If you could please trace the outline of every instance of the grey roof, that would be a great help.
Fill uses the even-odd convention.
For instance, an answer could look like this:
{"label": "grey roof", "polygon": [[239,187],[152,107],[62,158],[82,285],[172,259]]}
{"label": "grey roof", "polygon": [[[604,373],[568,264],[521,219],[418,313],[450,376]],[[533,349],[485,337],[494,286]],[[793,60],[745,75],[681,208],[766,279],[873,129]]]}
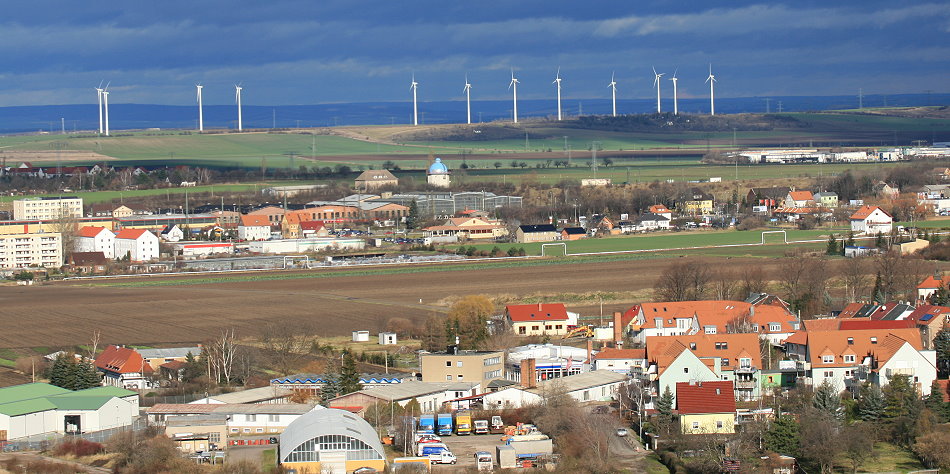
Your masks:
{"label": "grey roof", "polygon": [[819,192],[813,194],[813,197],[820,199],[822,197],[838,197],[837,193],[833,192]]}
{"label": "grey roof", "polygon": [[627,378],[626,375],[609,370],[596,370],[569,376],[551,379],[540,382],[536,388],[527,389],[526,391],[539,394],[556,386],[568,392],[580,390],[623,381]]}
{"label": "grey roof", "polygon": [[175,415],[220,414],[227,415],[236,413],[241,414],[303,414],[315,409],[319,409],[323,407],[303,404],[211,404],[202,403],[198,404],[157,404],[146,409],[146,413],[153,414]]}
{"label": "grey roof", "polygon": [[669,221],[670,219],[665,216],[657,214],[650,212],[645,212],[641,214],[637,220],[637,222],[652,221]]}
{"label": "grey roof", "polygon": [[[359,380],[361,384],[396,383],[400,383],[404,381],[415,380],[415,378],[412,374],[404,373],[385,374],[373,373],[365,373],[359,375]],[[296,374],[275,378],[270,381],[273,384],[304,383],[325,383],[327,376],[320,374]]]}
{"label": "grey roof", "polygon": [[399,384],[380,386],[366,389],[356,392],[372,397],[387,401],[396,401],[405,400],[421,396],[440,392],[451,391],[469,391],[478,384],[476,383],[465,383],[461,382],[453,383],[431,382],[407,381]]}
{"label": "grey roof", "polygon": [[223,414],[205,414],[202,415],[169,416],[165,418],[165,425],[171,427],[194,426],[208,426],[227,425],[227,415]]}
{"label": "grey roof", "polygon": [[519,226],[523,233],[544,232],[557,232],[556,228],[550,224],[540,224],[536,225],[523,225]]}
{"label": "grey roof", "polygon": [[518,385],[518,383],[510,380],[504,379],[497,379],[493,380],[487,384],[487,388],[491,389],[492,388],[506,388],[511,386]]}
{"label": "grey roof", "polygon": [[378,435],[374,428],[363,419],[344,410],[328,408],[309,412],[289,424],[279,436],[279,461],[284,462],[289,454],[302,444],[318,436],[331,435],[344,435],[361,441],[375,450],[380,459],[385,459],[385,452]]}
{"label": "grey roof", "polygon": [[[216,395],[210,395],[208,398],[227,404],[237,404],[254,403],[279,398],[288,397],[292,394],[292,390],[287,388],[271,386],[267,386],[228,393]],[[200,401],[191,403],[202,403]]]}
{"label": "grey roof", "polygon": [[189,352],[196,357],[201,353],[201,347],[181,347],[179,348],[168,348],[146,349],[135,349],[143,358],[185,358]]}

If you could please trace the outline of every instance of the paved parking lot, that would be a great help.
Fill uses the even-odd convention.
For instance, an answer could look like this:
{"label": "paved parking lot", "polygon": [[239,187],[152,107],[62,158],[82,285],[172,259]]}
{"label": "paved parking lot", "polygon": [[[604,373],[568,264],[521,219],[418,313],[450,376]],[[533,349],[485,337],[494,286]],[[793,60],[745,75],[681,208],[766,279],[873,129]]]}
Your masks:
{"label": "paved parking lot", "polygon": [[462,436],[446,436],[442,437],[442,441],[458,459],[458,463],[456,466],[442,465],[435,465],[432,472],[451,472],[456,468],[475,468],[474,453],[478,451],[487,451],[495,455],[495,446],[502,445],[501,438],[503,435],[498,434],[472,435]]}

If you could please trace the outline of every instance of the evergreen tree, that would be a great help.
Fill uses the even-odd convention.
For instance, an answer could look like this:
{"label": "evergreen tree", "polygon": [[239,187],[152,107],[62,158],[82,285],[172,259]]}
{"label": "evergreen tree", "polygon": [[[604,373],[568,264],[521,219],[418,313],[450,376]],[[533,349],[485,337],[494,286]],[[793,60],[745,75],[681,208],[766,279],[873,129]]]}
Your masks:
{"label": "evergreen tree", "polygon": [[942,387],[937,380],[934,380],[929,394],[924,401],[925,405],[933,414],[937,421],[942,423],[946,420],[947,410],[947,405],[943,399]]}
{"label": "evergreen tree", "polygon": [[70,365],[75,363],[73,355],[64,352],[58,355],[54,361],[47,370],[47,376],[50,384],[56,386],[64,388],[69,388],[67,385],[67,378],[70,372],[71,372]]}
{"label": "evergreen tree", "polygon": [[414,229],[418,226],[419,220],[419,211],[418,206],[415,200],[410,203],[408,213],[405,222],[406,228],[410,230]]}
{"label": "evergreen tree", "polygon": [[776,418],[765,434],[765,445],[767,449],[783,455],[791,456],[795,457],[799,456],[800,446],[800,428],[798,423],[792,415],[783,415]]}
{"label": "evergreen tree", "polygon": [[862,387],[858,407],[858,414],[861,420],[868,422],[872,422],[880,420],[884,414],[885,402],[883,394],[880,388],[876,385],[865,383]]}
{"label": "evergreen tree", "polygon": [[201,361],[200,361],[190,352],[186,354],[185,366],[182,370],[181,380],[184,382],[190,382],[195,380],[200,377],[204,372]]}
{"label": "evergreen tree", "polygon": [[76,384],[74,390],[80,390],[99,386],[101,382],[101,376],[93,365],[88,359],[84,359],[83,361],[76,365]]}
{"label": "evergreen tree", "polygon": [[899,374],[894,376],[883,390],[885,401],[885,406],[884,415],[889,418],[906,417],[915,418],[922,407],[916,388],[911,384],[908,375]]}
{"label": "evergreen tree", "polygon": [[[950,371],[950,327],[943,327],[935,336],[933,343],[936,354],[938,371],[940,377],[946,377]],[[939,304],[935,302],[934,304]]]}
{"label": "evergreen tree", "polygon": [[340,371],[338,382],[339,391],[341,395],[347,394],[362,390],[362,386],[359,381],[359,373],[354,359],[349,351],[343,352],[343,359]]}
{"label": "evergreen tree", "polygon": [[854,235],[852,231],[849,231],[847,238],[845,241],[845,246],[854,246],[855,244]]}
{"label": "evergreen tree", "polygon": [[320,397],[321,402],[324,406],[328,405],[328,401],[340,394],[339,373],[335,370],[328,370],[324,377],[324,382],[321,388]]}
{"label": "evergreen tree", "polygon": [[839,245],[834,233],[831,233],[828,240],[826,252],[827,255],[838,255],[840,252]]}
{"label": "evergreen tree", "polygon": [[815,391],[812,403],[814,408],[827,415],[837,420],[841,419],[843,412],[840,394],[826,379]]}
{"label": "evergreen tree", "polygon": [[673,413],[674,397],[669,386],[667,386],[661,397],[656,401],[657,419],[657,424],[667,435],[669,432],[674,420]]}

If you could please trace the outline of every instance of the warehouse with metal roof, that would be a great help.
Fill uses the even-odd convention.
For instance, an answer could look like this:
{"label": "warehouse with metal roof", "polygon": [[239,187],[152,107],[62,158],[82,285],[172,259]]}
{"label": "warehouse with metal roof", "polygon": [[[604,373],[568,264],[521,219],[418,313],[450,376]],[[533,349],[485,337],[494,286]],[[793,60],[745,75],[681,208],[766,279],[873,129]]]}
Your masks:
{"label": "warehouse with metal roof", "polygon": [[40,435],[70,433],[83,433],[127,426],[131,425],[133,420],[138,414],[139,400],[138,393],[115,387],[97,387],[84,390],[72,391],[45,383],[32,383],[8,387],[0,388],[0,435],[5,435],[4,440],[16,440]]}
{"label": "warehouse with metal roof", "polygon": [[378,435],[373,427],[363,419],[344,410],[330,408],[308,412],[290,424],[279,437],[279,461],[284,468],[293,469],[299,472],[350,472],[365,467],[373,468],[380,472],[385,469],[385,456],[384,449]]}

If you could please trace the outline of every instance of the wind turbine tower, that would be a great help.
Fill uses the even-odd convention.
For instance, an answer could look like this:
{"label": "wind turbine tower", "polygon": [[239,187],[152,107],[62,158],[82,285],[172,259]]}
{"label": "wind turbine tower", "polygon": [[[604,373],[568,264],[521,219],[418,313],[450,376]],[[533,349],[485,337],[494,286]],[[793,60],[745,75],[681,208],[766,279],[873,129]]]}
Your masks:
{"label": "wind turbine tower", "polygon": [[239,85],[235,85],[235,96],[237,108],[237,131],[243,131],[242,112],[241,93],[243,88]]}
{"label": "wind turbine tower", "polygon": [[517,84],[520,82],[515,78],[512,68],[511,73],[511,81],[509,85],[509,89],[513,90],[513,123],[518,123],[517,100]]}
{"label": "wind turbine tower", "polygon": [[418,119],[417,96],[417,92],[418,82],[416,82],[413,74],[410,87],[413,97],[413,125],[416,126],[418,125]]}
{"label": "wind turbine tower", "polygon": [[103,90],[101,81],[99,87],[96,88],[97,92],[98,100],[99,127],[98,131],[100,135],[104,132],[103,125]]}
{"label": "wind turbine tower", "polygon": [[616,99],[616,87],[617,83],[615,80],[615,75],[616,74],[612,73],[611,81],[608,85],[612,90],[612,116],[615,117],[617,116]]}
{"label": "wind turbine tower", "polygon": [[661,86],[660,79],[665,73],[658,74],[654,67],[653,70],[655,76],[655,80],[654,85],[657,90],[657,114],[661,113]]}
{"label": "wind turbine tower", "polygon": [[677,70],[675,70],[671,80],[673,84],[673,88],[674,110],[674,115],[678,115],[678,106],[677,87],[677,83],[678,79],[676,76]]}
{"label": "wind turbine tower", "polygon": [[709,70],[709,74],[705,82],[708,82],[710,86],[710,99],[711,115],[715,115],[714,90],[714,84],[716,81],[715,77],[712,72],[712,68],[710,63]]}
{"label": "wind turbine tower", "polygon": [[465,81],[465,85],[462,91],[466,94],[467,116],[467,124],[472,124],[471,117],[470,92],[471,88],[471,84],[469,83],[466,74]]}
{"label": "wind turbine tower", "polygon": [[556,78],[553,82],[553,84],[556,84],[557,94],[557,109],[558,121],[562,120],[561,94],[561,83],[562,79],[560,78],[559,71],[558,67]]}
{"label": "wind turbine tower", "polygon": [[110,136],[109,119],[109,110],[108,97],[109,93],[107,89],[108,85],[102,92],[103,101],[104,109],[104,136]]}
{"label": "wind turbine tower", "polygon": [[203,113],[202,92],[203,86],[199,84],[196,85],[197,93],[198,115],[198,130],[199,132],[203,131]]}

